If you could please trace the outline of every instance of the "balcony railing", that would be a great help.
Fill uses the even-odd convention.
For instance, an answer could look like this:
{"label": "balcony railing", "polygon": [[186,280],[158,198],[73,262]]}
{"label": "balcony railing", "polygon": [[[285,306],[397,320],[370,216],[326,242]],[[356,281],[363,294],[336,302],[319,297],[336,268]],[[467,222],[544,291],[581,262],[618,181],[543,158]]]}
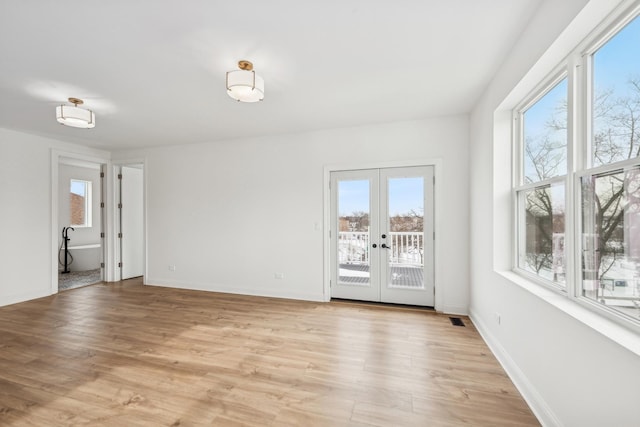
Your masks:
{"label": "balcony railing", "polygon": [[[385,243],[390,246],[389,253],[389,262],[393,265],[400,265],[423,266],[424,258],[424,237],[422,232],[391,232],[386,239],[381,239],[377,244]],[[368,265],[371,246],[369,240],[369,232],[338,232],[339,264],[361,264]]]}

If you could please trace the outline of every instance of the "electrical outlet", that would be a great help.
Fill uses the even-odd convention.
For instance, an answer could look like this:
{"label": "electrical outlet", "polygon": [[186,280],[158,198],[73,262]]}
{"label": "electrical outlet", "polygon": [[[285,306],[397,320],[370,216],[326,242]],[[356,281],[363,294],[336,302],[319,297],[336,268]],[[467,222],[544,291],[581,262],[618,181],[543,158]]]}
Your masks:
{"label": "electrical outlet", "polygon": [[176,266],[174,265],[169,265],[168,267],[169,271],[176,271]]}
{"label": "electrical outlet", "polygon": [[276,279],[284,279],[284,273],[274,273],[275,280]]}

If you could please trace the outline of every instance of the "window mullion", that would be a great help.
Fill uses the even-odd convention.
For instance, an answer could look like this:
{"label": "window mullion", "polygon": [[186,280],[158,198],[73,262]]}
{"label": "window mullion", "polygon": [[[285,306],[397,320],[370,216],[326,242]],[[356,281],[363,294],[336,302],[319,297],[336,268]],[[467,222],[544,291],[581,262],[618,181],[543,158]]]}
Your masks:
{"label": "window mullion", "polygon": [[567,174],[565,178],[565,256],[566,290],[569,298],[575,298],[577,294],[577,285],[582,273],[577,269],[581,264],[581,246],[578,239],[581,234],[577,226],[580,221],[575,220],[577,215],[575,194],[576,188],[574,174],[582,156],[584,144],[583,121],[584,115],[581,107],[583,103],[581,85],[583,80],[581,76],[584,70],[582,59],[579,55],[574,54],[569,57],[568,66],[567,121]]}
{"label": "window mullion", "polygon": [[593,60],[592,55],[581,55],[582,71],[580,85],[581,104],[580,115],[582,123],[580,130],[581,135],[581,155],[577,157],[576,170],[579,171],[584,170],[592,166],[592,161],[593,155],[591,143],[593,136],[593,121],[592,117],[593,109]]}

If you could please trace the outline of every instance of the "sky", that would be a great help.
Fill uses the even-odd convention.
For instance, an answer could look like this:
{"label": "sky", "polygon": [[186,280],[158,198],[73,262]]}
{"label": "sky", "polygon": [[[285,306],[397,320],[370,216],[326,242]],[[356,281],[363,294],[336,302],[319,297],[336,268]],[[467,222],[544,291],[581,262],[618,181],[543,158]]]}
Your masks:
{"label": "sky", "polygon": [[[530,136],[535,139],[549,133],[547,125],[551,117],[558,113],[557,106],[562,104],[567,97],[568,83],[566,77],[554,87],[542,98],[527,110],[524,115],[524,126],[525,142]],[[534,182],[539,180],[536,173],[530,158],[525,155],[524,168],[524,174]],[[567,135],[567,131],[555,131],[551,136],[551,140],[555,142],[562,142],[566,147]],[[564,175],[566,172],[566,161],[557,170],[557,175]],[[566,111],[565,109],[562,121],[566,122]]]}
{"label": "sky", "polygon": [[595,53],[594,58],[594,84],[596,89],[612,87],[617,93],[623,93],[625,89],[625,84],[630,77],[636,77],[640,78],[640,17],[637,17],[632,21]]}
{"label": "sky", "polygon": [[[624,96],[628,89],[627,81],[634,76],[640,78],[640,17],[636,17],[619,32],[594,53],[593,70],[594,79],[593,83],[595,90],[613,89],[615,96]],[[525,112],[525,135],[536,136],[542,135],[547,131],[545,127],[550,118],[556,110],[556,106],[563,102],[567,97],[567,81],[565,78]],[[532,176],[532,166],[530,162],[525,160],[525,175]],[[566,164],[564,170],[558,170],[558,174],[566,174]],[[554,140],[563,137],[559,134],[554,136]]]}
{"label": "sky", "polygon": [[86,182],[83,181],[71,180],[70,188],[70,192],[84,197],[85,195],[85,188]]}
{"label": "sky", "polygon": [[[420,177],[414,177],[410,178],[393,178],[389,179],[388,186],[389,197],[388,199],[390,216],[406,214],[413,210],[418,213],[422,213],[424,208],[424,178]],[[347,216],[355,212],[369,212],[369,180],[346,180],[344,181],[339,181],[338,199],[339,211],[340,216]]]}

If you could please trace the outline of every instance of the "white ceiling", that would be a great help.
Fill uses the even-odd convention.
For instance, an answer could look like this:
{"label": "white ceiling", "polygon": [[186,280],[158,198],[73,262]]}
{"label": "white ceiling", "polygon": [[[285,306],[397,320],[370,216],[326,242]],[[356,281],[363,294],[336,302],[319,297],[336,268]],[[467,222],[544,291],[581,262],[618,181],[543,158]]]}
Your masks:
{"label": "white ceiling", "polygon": [[[127,148],[201,142],[431,117],[469,112],[542,0],[241,0],[218,1],[210,0],[59,0],[2,0],[0,7],[0,126],[104,149]],[[265,99],[262,103],[246,104],[234,102],[225,92],[225,71],[234,70],[239,59],[249,59],[265,81]],[[80,97],[96,114],[96,128],[89,130],[70,128],[56,124],[54,109],[69,97]]]}

